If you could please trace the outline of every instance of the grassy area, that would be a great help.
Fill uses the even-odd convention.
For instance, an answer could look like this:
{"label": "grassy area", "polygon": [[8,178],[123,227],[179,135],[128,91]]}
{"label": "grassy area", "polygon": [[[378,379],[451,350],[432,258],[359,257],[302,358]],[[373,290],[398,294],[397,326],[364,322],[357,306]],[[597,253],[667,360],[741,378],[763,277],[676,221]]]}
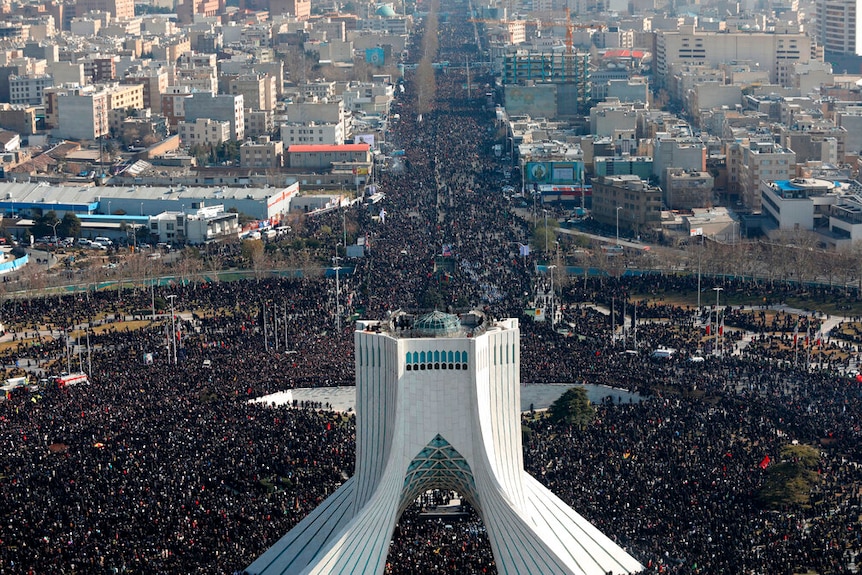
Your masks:
{"label": "grassy area", "polygon": [[[862,301],[851,300],[850,298],[841,298],[840,302],[833,299],[827,300],[813,296],[809,297],[784,297],[781,302],[790,307],[819,312],[831,315],[852,316],[862,316]],[[667,290],[648,293],[633,292],[631,298],[637,300],[647,300],[652,303],[684,307],[689,306],[693,307],[697,305],[697,290]],[[760,306],[765,304],[774,305],[779,302],[768,291],[754,292],[748,292],[732,290],[722,290],[720,294],[720,306]],[[715,293],[710,286],[702,289],[701,298],[701,305],[715,305]]]}

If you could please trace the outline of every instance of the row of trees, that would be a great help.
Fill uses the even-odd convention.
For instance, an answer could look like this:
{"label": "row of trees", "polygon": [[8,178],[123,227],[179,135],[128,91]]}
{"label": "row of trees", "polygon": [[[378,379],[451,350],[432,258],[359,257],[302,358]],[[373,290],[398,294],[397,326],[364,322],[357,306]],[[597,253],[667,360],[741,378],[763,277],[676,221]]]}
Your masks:
{"label": "row of trees", "polygon": [[[537,220],[531,240],[533,253],[550,252],[545,256],[561,268],[566,265],[599,269],[616,278],[628,267],[667,272],[701,273],[707,275],[743,277],[768,283],[783,282],[815,282],[829,285],[862,286],[862,242],[828,250],[818,247],[817,235],[805,231],[781,232],[768,239],[729,243],[706,241],[691,244],[684,250],[659,247],[648,250],[629,250],[624,254],[607,253],[601,249],[601,245],[584,235],[558,235],[558,222],[549,218],[546,225],[543,219]],[[557,277],[560,287],[568,280],[564,277]],[[576,253],[578,257],[565,257]]]}
{"label": "row of trees", "polygon": [[416,70],[416,81],[417,97],[416,110],[418,114],[426,113],[431,110],[436,94],[436,82],[435,73],[432,65],[439,47],[438,32],[438,18],[439,0],[432,0],[429,7],[429,13],[424,21],[425,28],[422,40],[422,54]]}
{"label": "row of trees", "polygon": [[54,211],[50,210],[35,218],[31,233],[34,237],[49,236],[54,235],[55,229],[57,237],[77,237],[80,235],[81,225],[80,219],[72,212],[66,212],[61,220]]}

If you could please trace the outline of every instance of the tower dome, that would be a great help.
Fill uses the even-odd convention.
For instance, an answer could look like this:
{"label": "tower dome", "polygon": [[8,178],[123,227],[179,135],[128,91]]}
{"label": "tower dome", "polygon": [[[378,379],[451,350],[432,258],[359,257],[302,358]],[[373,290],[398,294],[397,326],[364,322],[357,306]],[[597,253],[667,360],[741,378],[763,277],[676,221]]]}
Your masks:
{"label": "tower dome", "polygon": [[413,328],[417,334],[423,337],[444,337],[458,335],[461,331],[461,323],[458,316],[435,310],[416,319],[413,325]]}

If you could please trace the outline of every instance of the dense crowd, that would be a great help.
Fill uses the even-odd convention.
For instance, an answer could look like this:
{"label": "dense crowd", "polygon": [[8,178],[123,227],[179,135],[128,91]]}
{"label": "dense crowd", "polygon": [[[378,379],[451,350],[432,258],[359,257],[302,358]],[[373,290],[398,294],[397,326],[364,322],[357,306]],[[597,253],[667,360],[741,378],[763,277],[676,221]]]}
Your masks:
{"label": "dense crowd", "polygon": [[[354,381],[351,325],[335,322],[332,278],[267,278],[4,301],[1,311],[15,342],[0,358],[12,375],[37,365],[55,372],[66,364],[69,345],[91,346],[91,385],[13,393],[0,407],[0,573],[229,573],[242,570],[353,474],[355,430],[352,417],[302,406],[258,406],[245,400],[292,387],[344,385]],[[563,290],[564,321],[578,338],[525,319],[521,323],[521,375],[526,382],[586,382],[640,391],[643,402],[600,404],[594,424],[582,429],[555,426],[542,419],[525,419],[524,449],[526,469],[640,560],[649,573],[850,573],[860,548],[860,383],[834,373],[837,361],[810,372],[791,362],[795,319],[786,314],[766,315],[766,306],[800,295],[793,286],[725,282],[724,288],[763,296],[764,312],[727,309],[728,346],[744,331],[755,333],[750,352],[693,363],[681,358],[654,362],[644,354],[626,353],[609,339],[609,322],[639,316],[638,338],[648,344],[692,351],[703,343],[703,310],[656,303],[651,294],[697,289],[691,277],[658,276],[574,281]],[[355,220],[370,236],[370,251],[343,286],[344,307],[378,319],[395,309],[482,307],[492,317],[520,317],[532,287],[532,257],[519,258],[518,244],[527,242],[529,225],[514,216],[499,189],[502,178],[491,152],[490,111],[465,96],[463,71],[451,70],[438,76],[434,108],[419,118],[411,112],[417,88],[408,75],[401,116],[390,137],[405,149],[403,169],[386,172],[377,186],[387,194],[385,219],[356,207]],[[450,522],[424,519],[419,504],[405,512],[392,540],[386,573],[496,573],[486,535],[475,517]],[[816,445],[821,455],[810,503],[771,510],[756,497],[770,469],[763,458],[779,459],[781,448],[794,442]],[[455,19],[440,29],[441,51],[460,46],[467,22]],[[339,226],[337,213],[309,220],[307,233]],[[172,294],[178,315],[144,322],[154,301],[163,315]],[[807,290],[820,299],[859,297],[840,290]],[[859,354],[853,341],[841,341],[833,351]],[[599,305],[618,313],[612,321]]]}

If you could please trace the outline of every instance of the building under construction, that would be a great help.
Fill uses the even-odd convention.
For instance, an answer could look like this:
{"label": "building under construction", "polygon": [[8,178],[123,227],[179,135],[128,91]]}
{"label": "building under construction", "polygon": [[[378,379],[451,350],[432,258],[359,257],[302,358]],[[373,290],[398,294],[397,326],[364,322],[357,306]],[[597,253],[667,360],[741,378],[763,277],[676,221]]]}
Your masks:
{"label": "building under construction", "polygon": [[503,56],[502,75],[502,83],[506,86],[507,106],[510,93],[508,86],[536,86],[542,89],[539,85],[553,85],[555,98],[557,116],[571,116],[585,113],[591,96],[591,88],[589,64],[590,60],[589,54],[584,52],[557,51],[541,52],[519,50]]}

